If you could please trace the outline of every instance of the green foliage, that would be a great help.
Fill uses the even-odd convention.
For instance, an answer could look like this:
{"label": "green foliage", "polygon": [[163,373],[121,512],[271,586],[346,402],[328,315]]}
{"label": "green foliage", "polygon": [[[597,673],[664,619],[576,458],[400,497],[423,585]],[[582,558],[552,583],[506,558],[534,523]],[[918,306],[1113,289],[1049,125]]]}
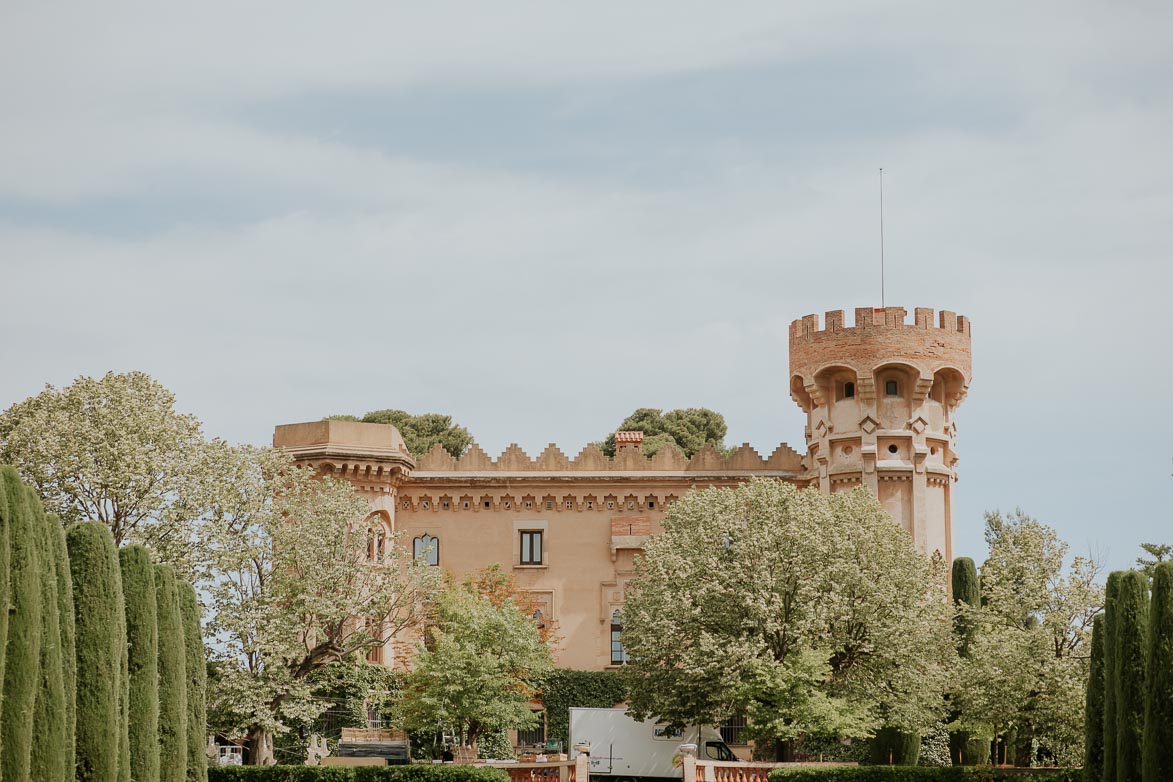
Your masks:
{"label": "green foliage", "polygon": [[76,767],[78,782],[113,782],[119,778],[120,698],[124,628],[120,628],[122,596],[118,559],[112,534],[102,522],[82,522],[71,526],[67,532],[67,547],[73,587],[76,637],[77,681]]}
{"label": "green foliage", "polygon": [[744,714],[756,735],[789,739],[805,733],[866,737],[885,725],[912,731],[926,730],[944,713],[943,693],[955,653],[942,563],[921,556],[908,536],[865,489],[826,495],[774,480],[756,479],[737,488],[690,491],[668,509],[662,534],[651,539],[637,565],[625,603],[623,641],[634,662],[626,666],[633,714],[656,717],[678,724],[719,724],[732,714]]}
{"label": "green foliage", "polygon": [[1103,619],[1104,635],[1104,686],[1103,769],[1102,782],[1116,782],[1117,726],[1117,653],[1116,648],[1117,602],[1123,571],[1117,571],[1109,574],[1106,582]]}
{"label": "green foliage", "polygon": [[919,758],[921,739],[919,734],[901,731],[895,728],[886,727],[879,730],[869,743],[868,762],[873,765],[889,765],[916,766]]}
{"label": "green foliage", "polygon": [[1082,771],[1078,769],[1002,769],[985,766],[969,767],[933,768],[900,766],[866,766],[858,767],[786,768],[770,771],[769,782],[1001,782],[1005,780],[1020,780],[1024,782],[1082,782]]}
{"label": "green foliage", "polygon": [[187,752],[186,775],[187,782],[207,782],[207,760],[205,746],[207,730],[206,705],[206,657],[202,638],[201,619],[201,610],[194,587],[190,583],[182,582],[177,585],[183,628],[185,651],[185,669],[187,688]]}
{"label": "green foliage", "polygon": [[1104,690],[1105,686],[1104,673],[1104,616],[1096,616],[1093,625],[1090,666],[1087,687],[1085,718],[1085,752],[1084,767],[1086,782],[1101,782],[1104,760]]}
{"label": "green foliage", "polygon": [[1128,571],[1121,577],[1118,597],[1115,647],[1116,676],[1115,680],[1117,733],[1116,772],[1118,782],[1141,782],[1142,741],[1144,720],[1146,644],[1148,625],[1148,583],[1143,574],[1137,571]]}
{"label": "green foliage", "polygon": [[529,707],[537,677],[551,668],[550,648],[541,641],[536,625],[508,598],[499,606],[467,585],[450,584],[436,601],[427,629],[426,643],[419,644],[413,669],[408,675],[399,708],[404,726],[413,731],[448,731],[469,745],[475,745],[480,734],[487,731],[530,727],[537,719]]}
{"label": "green foliage", "polygon": [[[369,412],[361,418],[363,423],[393,424],[403,437],[409,451],[418,459],[428,452],[437,443],[443,446],[448,453],[455,457],[461,456],[474,440],[471,434],[465,427],[453,423],[451,416],[432,413],[414,415],[402,410],[384,409]],[[336,420],[359,420],[352,416],[341,415],[329,417]]]}
{"label": "green foliage", "polygon": [[1167,544],[1141,543],[1141,548],[1152,558],[1138,557],[1136,561],[1137,568],[1143,572],[1147,578],[1152,579],[1158,565],[1163,562],[1173,560],[1173,545]]}
{"label": "green foliage", "polygon": [[954,603],[958,609],[954,622],[959,654],[963,656],[967,656],[969,644],[976,629],[976,623],[967,609],[978,609],[981,603],[980,586],[976,565],[973,560],[967,557],[958,557],[952,563],[952,591]]}
{"label": "green foliage", "polygon": [[569,748],[569,708],[576,707],[610,708],[628,699],[628,692],[625,680],[617,671],[582,671],[566,669],[553,669],[539,678],[535,685],[546,708],[547,739],[561,741],[564,748]]}
{"label": "green foliage", "polygon": [[927,767],[945,767],[954,765],[950,754],[950,735],[945,723],[941,722],[936,725],[927,733],[921,737],[920,750],[917,765]]}
{"label": "green foliage", "polygon": [[[29,782],[34,727],[34,713],[40,681],[42,626],[41,539],[34,510],[30,503],[34,499],[13,471],[5,468],[3,478],[9,515],[10,549],[10,594],[6,665],[3,675],[3,700],[0,704],[0,777],[9,782]],[[48,610],[56,610],[53,604]]]}
{"label": "green foliage", "polygon": [[1145,707],[1143,775],[1144,780],[1173,779],[1173,562],[1166,562],[1155,566],[1153,574],[1147,657],[1148,680]]}
{"label": "green foliage", "polygon": [[73,769],[67,765],[68,748],[73,742],[73,735],[66,733],[67,721],[61,635],[60,605],[57,593],[56,537],[59,530],[55,520],[47,519],[40,502],[33,491],[26,487],[29,508],[33,515],[38,544],[41,598],[41,620],[40,669],[33,721],[33,741],[30,762],[30,777],[35,780],[49,782],[66,782],[73,779]]}
{"label": "green foliage", "polygon": [[132,545],[119,550],[124,599],[127,634],[129,689],[128,712],[128,733],[131,777],[134,782],[147,782],[158,779],[160,774],[158,632],[154,570],[149,553],[142,545]]}
{"label": "green foliage", "polygon": [[[615,431],[640,431],[644,433],[643,451],[645,456],[652,456],[665,445],[672,444],[678,446],[689,459],[707,443],[713,443],[718,450],[724,450],[724,438],[727,432],[727,426],[721,414],[705,408],[673,409],[665,413],[655,408],[639,408],[626,418]],[[613,431],[600,445],[605,454],[612,457],[615,453],[615,435]]]}
{"label": "green foliage", "polygon": [[184,629],[174,569],[167,565],[156,565],[154,569],[158,624],[159,726],[160,754],[159,782],[185,782],[187,767],[187,682]]}
{"label": "green foliage", "polygon": [[407,765],[409,766],[355,767],[270,766],[266,767],[245,766],[214,768],[209,769],[209,782],[509,782],[509,776],[504,770],[481,766],[443,765]]}
{"label": "green foliage", "polygon": [[[2,687],[5,665],[9,618],[9,612],[7,608],[10,604],[10,578],[9,574],[10,562],[10,531],[15,522],[12,516],[16,509],[10,510],[7,488],[9,481],[17,478],[16,472],[9,467],[0,466],[0,606],[6,607],[0,611],[0,687]],[[2,731],[0,731],[0,752],[2,752]],[[2,716],[2,698],[0,698],[0,716]]]}
{"label": "green foliage", "polygon": [[500,760],[511,759],[515,757],[512,745],[506,732],[501,730],[484,732],[477,741],[478,758]]}
{"label": "green foliage", "polygon": [[65,750],[65,765],[71,780],[75,766],[75,756],[77,663],[75,641],[75,624],[73,600],[73,588],[64,527],[56,517],[49,515],[49,526],[52,531],[54,572],[57,580],[58,615],[62,662],[63,686],[65,701],[65,734],[67,738]]}

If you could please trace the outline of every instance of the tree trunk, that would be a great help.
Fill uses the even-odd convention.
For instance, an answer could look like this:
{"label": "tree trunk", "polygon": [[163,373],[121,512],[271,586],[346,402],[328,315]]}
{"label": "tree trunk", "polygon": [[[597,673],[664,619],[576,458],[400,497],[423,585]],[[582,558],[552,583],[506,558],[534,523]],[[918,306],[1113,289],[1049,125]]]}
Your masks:
{"label": "tree trunk", "polygon": [[273,738],[272,734],[254,725],[249,730],[246,739],[249,756],[248,761],[250,765],[262,765],[267,766],[276,764],[273,748]]}

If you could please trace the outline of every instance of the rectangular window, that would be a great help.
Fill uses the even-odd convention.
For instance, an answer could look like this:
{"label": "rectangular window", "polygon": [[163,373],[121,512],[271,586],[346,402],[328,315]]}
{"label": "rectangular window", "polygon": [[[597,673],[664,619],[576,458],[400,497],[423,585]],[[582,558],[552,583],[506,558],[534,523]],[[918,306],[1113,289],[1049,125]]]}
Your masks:
{"label": "rectangular window", "polygon": [[528,729],[521,729],[517,731],[517,740],[518,744],[526,747],[534,747],[541,746],[544,751],[546,740],[545,712],[539,713],[540,721],[535,727]]}
{"label": "rectangular window", "polygon": [[746,717],[742,716],[729,717],[724,724],[720,726],[720,733],[724,742],[729,745],[742,745],[746,744],[745,734],[747,725]]}
{"label": "rectangular window", "polygon": [[543,532],[535,530],[520,531],[520,565],[543,565]]}
{"label": "rectangular window", "polygon": [[628,663],[630,658],[621,641],[622,623],[622,615],[620,610],[616,609],[612,614],[610,632],[610,639],[611,661],[611,665],[623,665]]}

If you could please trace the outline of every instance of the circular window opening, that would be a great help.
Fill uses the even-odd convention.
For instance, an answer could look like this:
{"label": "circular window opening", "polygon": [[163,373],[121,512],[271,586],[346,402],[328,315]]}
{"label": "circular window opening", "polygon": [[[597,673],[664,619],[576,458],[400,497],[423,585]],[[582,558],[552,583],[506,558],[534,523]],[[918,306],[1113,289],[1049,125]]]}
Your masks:
{"label": "circular window opening", "polygon": [[939,450],[939,449],[935,446],[931,448],[930,453],[933,455],[937,455]]}
{"label": "circular window opening", "polygon": [[845,446],[843,449],[844,454],[849,455],[853,452],[853,447],[849,445],[850,446]]}
{"label": "circular window opening", "polygon": [[897,445],[893,444],[888,446],[888,452],[892,454],[896,454],[899,450]]}

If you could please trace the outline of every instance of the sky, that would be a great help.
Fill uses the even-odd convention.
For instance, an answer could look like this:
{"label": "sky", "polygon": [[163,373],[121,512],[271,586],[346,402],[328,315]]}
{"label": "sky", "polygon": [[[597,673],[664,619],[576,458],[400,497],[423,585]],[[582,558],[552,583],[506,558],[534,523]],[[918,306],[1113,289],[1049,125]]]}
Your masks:
{"label": "sky", "polygon": [[212,437],[266,444],[275,425],[388,407],[453,414],[491,454],[516,441],[533,457],[552,440],[570,455],[609,432],[635,407],[709,407],[726,415],[729,443],[748,442],[766,456],[782,440],[803,452],[803,414],[788,396],[787,325],[804,314],[880,305],[878,171],[883,166],[886,303],[954,310],[973,319],[973,382],[958,415],[959,481],[955,489],[955,554],[983,557],[983,511],[1021,509],[1056,528],[1077,554],[1096,553],[1110,569],[1130,566],[1142,541],[1173,542],[1173,151],[1173,6],[1165,2],[812,3],[248,2],[70,4],[9,0],[0,8],[0,408],[81,376],[142,369],[172,390]]}

